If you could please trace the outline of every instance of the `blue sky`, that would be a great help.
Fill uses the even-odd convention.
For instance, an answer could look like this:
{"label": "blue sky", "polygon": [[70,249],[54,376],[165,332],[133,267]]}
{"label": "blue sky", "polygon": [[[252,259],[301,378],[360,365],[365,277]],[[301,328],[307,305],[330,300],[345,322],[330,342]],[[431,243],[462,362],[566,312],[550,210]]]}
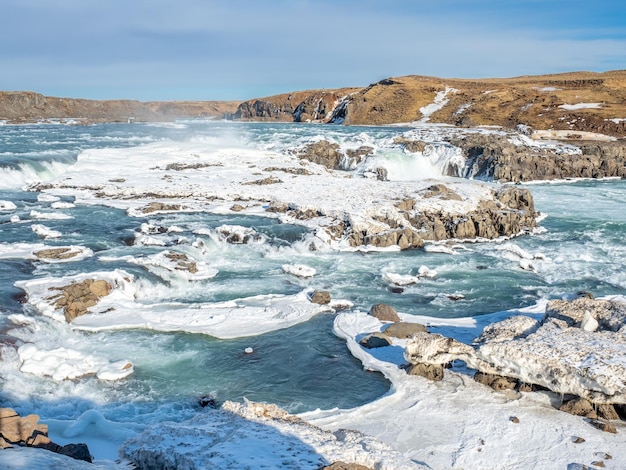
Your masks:
{"label": "blue sky", "polygon": [[600,71],[626,69],[626,2],[622,0],[497,0],[174,0],[0,0],[0,90],[33,90],[47,95],[101,99],[123,98],[144,100],[205,99],[245,99],[296,90],[366,85],[387,77],[413,74],[463,78],[504,77],[583,70]]}

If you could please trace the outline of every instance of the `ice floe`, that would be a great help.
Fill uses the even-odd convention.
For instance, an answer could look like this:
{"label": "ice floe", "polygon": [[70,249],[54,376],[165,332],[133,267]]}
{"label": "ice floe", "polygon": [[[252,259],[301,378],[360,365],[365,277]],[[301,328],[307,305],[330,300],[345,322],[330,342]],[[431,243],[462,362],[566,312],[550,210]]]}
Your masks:
{"label": "ice floe", "polygon": [[96,331],[139,328],[160,331],[181,331],[206,334],[220,338],[233,338],[251,336],[289,327],[305,321],[318,314],[325,312],[334,312],[336,308],[343,308],[346,303],[339,300],[323,305],[312,303],[309,299],[310,290],[304,290],[294,295],[261,295],[223,302],[187,304],[178,302],[156,303],[141,303],[136,300],[136,288],[131,275],[121,270],[86,274],[58,279],[51,278],[17,282],[16,286],[27,292],[30,304],[44,314],[60,321],[66,322],[66,316],[62,307],[57,304],[58,296],[53,292],[89,279],[100,279],[106,281],[112,290],[89,307],[87,313],[72,319],[71,326],[80,330]]}

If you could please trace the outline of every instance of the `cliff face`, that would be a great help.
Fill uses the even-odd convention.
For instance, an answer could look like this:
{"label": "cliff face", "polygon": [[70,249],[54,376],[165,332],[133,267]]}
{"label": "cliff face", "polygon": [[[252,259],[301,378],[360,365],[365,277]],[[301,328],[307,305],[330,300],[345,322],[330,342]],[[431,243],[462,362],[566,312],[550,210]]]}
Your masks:
{"label": "cliff face", "polygon": [[348,88],[348,89],[303,91],[283,94],[246,101],[239,105],[236,112],[230,117],[234,119],[264,121],[299,122],[326,122],[331,119],[333,111],[348,94],[360,90],[357,88]]}
{"label": "cliff face", "polygon": [[[580,72],[563,74],[496,79],[471,80],[413,76],[386,79],[363,88],[301,92],[279,95],[247,101],[241,104],[233,118],[246,120],[311,121],[352,124],[376,125],[428,120],[433,123],[443,123],[466,127],[484,125],[494,125],[512,129],[521,124],[537,129],[597,132],[620,137],[626,135],[626,71],[614,71],[603,73]],[[320,101],[326,114],[312,112]],[[299,110],[308,110],[303,115]],[[327,109],[332,106],[330,115]]]}
{"label": "cliff face", "polygon": [[138,121],[166,121],[184,117],[222,117],[235,111],[240,102],[198,101],[145,102],[129,100],[91,100],[67,98],[49,97],[33,92],[0,92],[0,120],[5,120],[9,122],[30,122],[47,119],[76,119],[88,122],[126,122],[130,119]]}

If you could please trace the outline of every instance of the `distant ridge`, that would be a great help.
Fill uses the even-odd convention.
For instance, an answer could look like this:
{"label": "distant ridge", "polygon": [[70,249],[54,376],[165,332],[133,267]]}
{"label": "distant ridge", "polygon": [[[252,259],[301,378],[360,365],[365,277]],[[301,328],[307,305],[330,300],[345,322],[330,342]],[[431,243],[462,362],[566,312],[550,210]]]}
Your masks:
{"label": "distant ridge", "polygon": [[70,98],[49,97],[38,93],[27,91],[17,92],[0,92],[0,120],[12,123],[21,123],[48,120],[74,120],[78,123],[100,122],[155,121],[168,121],[186,117],[222,117],[235,111],[240,101],[187,101],[143,102],[131,100],[93,100]]}

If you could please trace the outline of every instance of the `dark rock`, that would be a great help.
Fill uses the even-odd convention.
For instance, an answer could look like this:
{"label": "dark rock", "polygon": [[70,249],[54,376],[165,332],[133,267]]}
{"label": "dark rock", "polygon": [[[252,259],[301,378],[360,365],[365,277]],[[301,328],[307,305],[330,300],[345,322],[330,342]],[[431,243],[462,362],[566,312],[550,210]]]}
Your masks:
{"label": "dark rock", "polygon": [[370,308],[369,314],[373,316],[381,321],[394,322],[401,322],[400,318],[398,315],[396,310],[392,306],[385,304],[376,304]]}
{"label": "dark rock", "polygon": [[216,409],[220,406],[218,406],[216,398],[213,396],[210,395],[206,396],[200,397],[199,401],[199,405],[203,408],[208,407],[214,409]]}
{"label": "dark rock", "polygon": [[235,212],[239,212],[245,209],[244,206],[243,206],[239,204],[233,204],[230,209],[230,210]]}
{"label": "dark rock", "polygon": [[412,323],[399,321],[401,322],[391,323],[384,331],[385,335],[396,338],[404,339],[412,337],[415,333],[420,332],[427,332],[427,328],[423,325],[418,323]]}
{"label": "dark rock", "polygon": [[331,299],[330,293],[327,291],[320,290],[316,290],[311,294],[310,299],[311,302],[316,304],[325,305],[330,303]]}
{"label": "dark rock", "polygon": [[513,423],[518,424],[520,422],[519,418],[515,416],[512,416],[508,419]]}
{"label": "dark rock", "polygon": [[372,349],[382,347],[390,346],[392,343],[389,337],[382,333],[374,333],[363,338],[359,343],[362,346],[368,349]]}
{"label": "dark rock", "polygon": [[61,447],[57,452],[57,453],[65,455],[71,457],[75,459],[84,461],[92,463],[93,459],[91,455],[87,445],[83,443],[76,444],[68,444]]}
{"label": "dark rock", "polygon": [[584,438],[580,437],[574,437],[572,441],[573,443],[578,444],[586,442],[586,440]]}
{"label": "dark rock", "polygon": [[609,422],[604,420],[594,419],[589,419],[589,424],[598,429],[605,432],[613,433],[613,434],[617,433],[617,430],[615,426]]}

